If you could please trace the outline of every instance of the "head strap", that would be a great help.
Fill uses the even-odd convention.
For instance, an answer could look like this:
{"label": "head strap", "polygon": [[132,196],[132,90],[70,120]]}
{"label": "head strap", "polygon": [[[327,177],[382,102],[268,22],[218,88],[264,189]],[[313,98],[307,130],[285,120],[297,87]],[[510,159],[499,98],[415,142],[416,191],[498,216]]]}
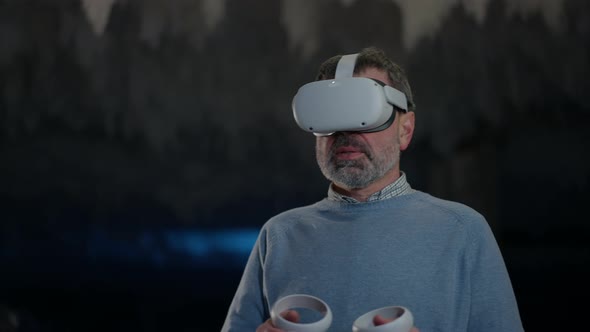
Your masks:
{"label": "head strap", "polygon": [[357,56],[358,58],[358,53],[352,54],[342,56],[338,62],[335,75],[335,79],[349,77],[353,77],[356,62]]}

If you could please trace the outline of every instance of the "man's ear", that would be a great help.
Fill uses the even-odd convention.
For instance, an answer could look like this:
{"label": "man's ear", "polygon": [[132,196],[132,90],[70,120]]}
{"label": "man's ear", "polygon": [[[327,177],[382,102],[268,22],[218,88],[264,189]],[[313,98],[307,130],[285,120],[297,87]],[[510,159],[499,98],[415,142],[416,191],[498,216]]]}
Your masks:
{"label": "man's ear", "polygon": [[399,119],[400,119],[399,130],[400,150],[402,151],[407,149],[412,139],[414,131],[415,125],[415,113],[410,111],[406,113],[401,113]]}

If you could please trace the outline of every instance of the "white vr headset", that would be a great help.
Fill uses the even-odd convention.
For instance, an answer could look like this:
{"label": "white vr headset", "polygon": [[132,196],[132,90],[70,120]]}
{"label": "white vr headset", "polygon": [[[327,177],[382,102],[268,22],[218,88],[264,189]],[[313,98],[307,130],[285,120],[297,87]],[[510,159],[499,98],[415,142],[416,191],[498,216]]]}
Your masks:
{"label": "white vr headset", "polygon": [[353,77],[355,65],[358,54],[343,55],[338,63],[334,79],[311,82],[300,87],[292,102],[292,107],[295,120],[299,127],[318,136],[329,135],[335,132],[349,131],[372,132],[383,130],[389,127],[394,120],[396,114],[394,106],[400,109],[404,112],[408,111],[406,95],[402,92],[377,80],[361,77]]}

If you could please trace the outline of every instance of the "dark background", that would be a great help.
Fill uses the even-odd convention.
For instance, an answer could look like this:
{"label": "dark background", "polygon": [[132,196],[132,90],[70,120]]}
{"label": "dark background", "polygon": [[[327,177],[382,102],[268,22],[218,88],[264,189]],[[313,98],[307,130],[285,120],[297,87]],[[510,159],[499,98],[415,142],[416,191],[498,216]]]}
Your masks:
{"label": "dark background", "polygon": [[21,331],[219,331],[259,227],[271,216],[286,209],[314,202],[325,196],[328,184],[314,163],[314,137],[299,130],[293,120],[289,102],[299,86],[313,80],[318,63],[331,55],[353,53],[370,44],[383,48],[406,69],[415,94],[417,125],[415,137],[401,164],[413,187],[440,197],[469,204],[487,217],[504,254],[527,332],[575,329],[587,325],[589,286],[589,227],[588,223],[590,116],[590,2],[583,0],[540,1],[402,1],[152,0],[81,1],[75,0],[0,0],[0,327],[18,317]]}

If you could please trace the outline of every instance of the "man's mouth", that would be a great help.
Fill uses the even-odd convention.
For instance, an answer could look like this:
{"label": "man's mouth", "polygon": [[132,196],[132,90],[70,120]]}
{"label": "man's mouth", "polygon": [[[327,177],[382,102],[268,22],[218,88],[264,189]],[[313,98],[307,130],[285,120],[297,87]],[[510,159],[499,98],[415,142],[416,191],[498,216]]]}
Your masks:
{"label": "man's mouth", "polygon": [[334,155],[337,159],[344,160],[349,160],[356,159],[364,155],[365,154],[361,149],[357,147],[347,146],[342,146],[344,147],[339,147],[334,151]]}

